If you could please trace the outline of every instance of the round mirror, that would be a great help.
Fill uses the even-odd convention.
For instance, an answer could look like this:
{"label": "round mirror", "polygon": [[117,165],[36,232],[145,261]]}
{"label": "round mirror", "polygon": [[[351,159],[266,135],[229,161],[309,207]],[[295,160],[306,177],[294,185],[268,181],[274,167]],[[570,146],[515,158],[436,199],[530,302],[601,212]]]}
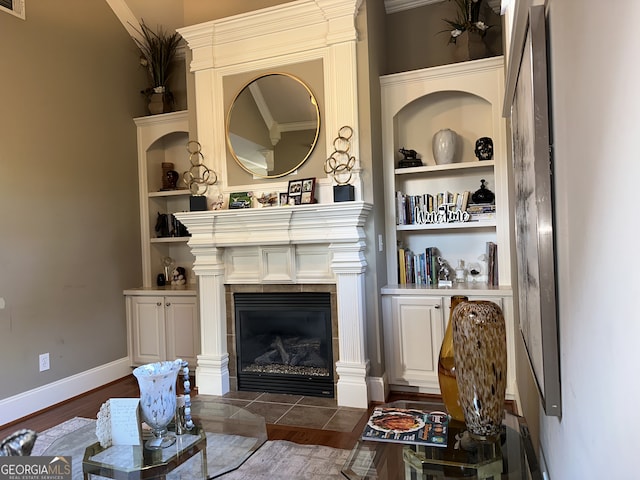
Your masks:
{"label": "round mirror", "polygon": [[284,176],[300,167],[310,155],[316,145],[320,130],[320,118],[317,100],[309,88],[299,79],[291,75],[282,73],[262,75],[248,83],[234,99],[227,116],[227,141],[231,154],[241,168],[253,175],[264,178],[275,178]]}

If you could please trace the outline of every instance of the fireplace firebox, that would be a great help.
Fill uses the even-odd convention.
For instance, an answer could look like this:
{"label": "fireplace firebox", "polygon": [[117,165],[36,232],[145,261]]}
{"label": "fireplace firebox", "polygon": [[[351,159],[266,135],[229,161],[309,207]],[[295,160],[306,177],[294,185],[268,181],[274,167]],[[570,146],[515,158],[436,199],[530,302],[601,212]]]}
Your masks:
{"label": "fireplace firebox", "polygon": [[331,319],[331,302],[329,293],[234,293],[237,361],[237,390],[260,391],[275,393],[299,394],[309,396],[334,397],[334,386]]}

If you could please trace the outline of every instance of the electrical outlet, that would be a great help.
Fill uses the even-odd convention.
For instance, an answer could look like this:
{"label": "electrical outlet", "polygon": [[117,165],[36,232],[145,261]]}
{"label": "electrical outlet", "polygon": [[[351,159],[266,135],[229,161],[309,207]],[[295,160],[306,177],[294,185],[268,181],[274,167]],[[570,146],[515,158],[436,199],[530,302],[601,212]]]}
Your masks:
{"label": "electrical outlet", "polygon": [[49,370],[50,366],[50,362],[49,353],[44,353],[39,355],[39,370],[40,372],[44,371]]}

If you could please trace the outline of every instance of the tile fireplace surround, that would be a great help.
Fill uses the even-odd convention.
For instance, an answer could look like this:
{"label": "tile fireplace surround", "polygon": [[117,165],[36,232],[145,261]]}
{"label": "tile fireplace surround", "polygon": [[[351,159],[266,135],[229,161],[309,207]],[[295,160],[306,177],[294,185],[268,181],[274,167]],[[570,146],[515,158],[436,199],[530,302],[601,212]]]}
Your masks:
{"label": "tile fireplace surround", "polygon": [[369,401],[367,381],[369,362],[366,350],[365,305],[365,285],[364,276],[367,266],[364,256],[365,244],[364,224],[372,206],[364,202],[335,203],[239,210],[229,210],[179,213],[175,215],[188,229],[192,236],[189,245],[195,258],[193,270],[198,278],[198,291],[200,304],[201,350],[196,369],[196,381],[201,394],[223,395],[230,391],[229,358],[227,343],[227,305],[224,285],[275,285],[334,284],[336,289],[339,357],[335,363],[337,404],[346,407],[367,408]]}

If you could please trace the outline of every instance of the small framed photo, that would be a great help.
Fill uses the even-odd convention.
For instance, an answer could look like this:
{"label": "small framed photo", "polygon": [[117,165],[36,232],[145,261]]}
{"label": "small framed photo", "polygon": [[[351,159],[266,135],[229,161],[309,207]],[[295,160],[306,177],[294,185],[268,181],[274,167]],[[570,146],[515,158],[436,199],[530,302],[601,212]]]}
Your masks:
{"label": "small framed photo", "polygon": [[282,206],[288,205],[288,196],[287,192],[280,192],[279,195],[279,205]]}
{"label": "small framed photo", "polygon": [[234,193],[231,193],[229,197],[229,209],[233,209],[250,208],[251,206],[251,198],[252,196],[251,192],[238,192]]}
{"label": "small framed photo", "polygon": [[315,186],[316,178],[310,178],[308,179],[302,179],[302,185],[301,204],[310,204],[315,203]]}
{"label": "small framed photo", "polygon": [[303,180],[292,180],[294,181],[289,181],[287,195],[287,203],[291,205],[297,205],[301,204],[302,188]]}

